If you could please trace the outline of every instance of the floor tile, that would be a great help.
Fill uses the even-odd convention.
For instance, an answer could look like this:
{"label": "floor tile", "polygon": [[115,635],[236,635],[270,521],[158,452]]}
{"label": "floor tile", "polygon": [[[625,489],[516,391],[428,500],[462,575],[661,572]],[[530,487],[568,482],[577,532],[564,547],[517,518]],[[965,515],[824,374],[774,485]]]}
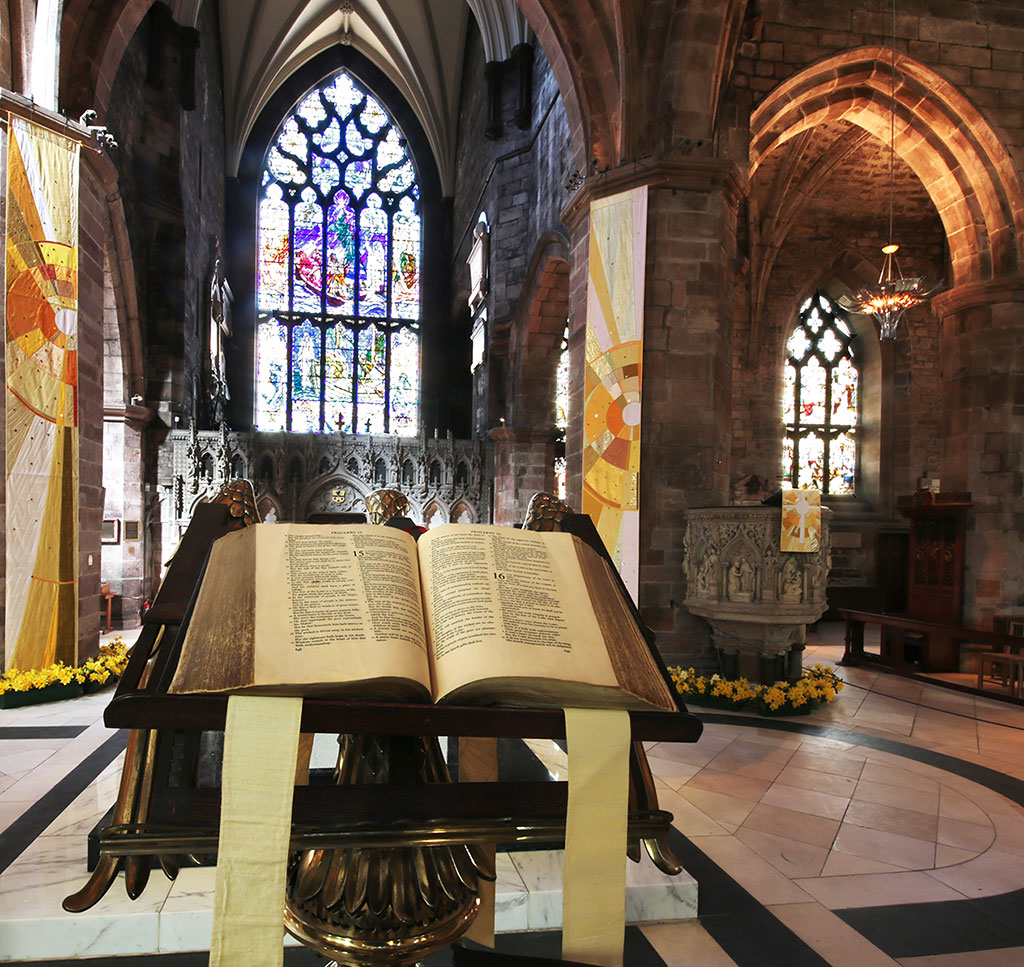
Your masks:
{"label": "floor tile", "polygon": [[1019,857],[992,849],[965,863],[932,871],[930,876],[969,897],[993,896],[1002,893],[1024,888],[1024,867]]}
{"label": "floor tile", "polygon": [[935,784],[932,790],[913,789],[860,779],[853,795],[854,799],[918,811],[937,815],[939,803],[939,788]]}
{"label": "floor tile", "polygon": [[850,798],[857,785],[857,779],[798,767],[788,763],[778,776],[776,781],[782,784],[813,791],[822,792],[841,797]]}
{"label": "floor tile", "polygon": [[1024,947],[980,950],[960,953],[908,958],[903,958],[898,961],[903,967],[1017,967],[1024,962]]}
{"label": "floor tile", "polygon": [[829,852],[826,848],[744,827],[736,832],[736,838],[755,851],[756,853],[790,878],[819,876]]}
{"label": "floor tile", "polygon": [[900,867],[841,852],[831,851],[822,871],[822,876],[844,876],[875,873],[889,873],[904,872]]}
{"label": "floor tile", "polygon": [[935,843],[876,829],[870,829],[843,822],[832,849],[910,870],[932,869],[935,857]]}
{"label": "floor tile", "polygon": [[735,967],[735,961],[730,958],[698,922],[691,921],[679,924],[644,925],[640,929],[665,963],[665,967]]}
{"label": "floor tile", "polygon": [[757,760],[785,763],[791,758],[797,746],[781,746],[769,743],[753,741],[744,737],[737,739],[728,746],[729,753],[734,755]]}
{"label": "floor tile", "polygon": [[936,859],[935,864],[936,868],[941,868],[960,864],[973,858],[978,855],[976,851],[962,849],[941,844],[936,844]]}
{"label": "floor tile", "polygon": [[965,796],[947,786],[943,786],[940,794],[939,815],[943,818],[981,824],[988,821],[987,814]]}
{"label": "floor tile", "polygon": [[901,872],[843,876],[836,876],[797,880],[796,885],[830,909],[840,909],[962,899],[964,895],[932,878],[931,874],[920,872]]}
{"label": "floor tile", "polygon": [[771,785],[770,781],[740,775],[704,769],[685,784],[687,789],[701,789],[755,802],[759,800]]}
{"label": "floor tile", "polygon": [[[908,768],[902,762],[898,765],[891,765],[870,760],[865,765],[860,777],[863,780],[899,787],[930,792],[935,792],[938,784],[935,779],[927,777]],[[895,760],[899,757],[891,757]]]}
{"label": "floor tile", "polygon": [[930,843],[935,843],[938,826],[938,816],[891,806],[856,800],[852,800],[843,819],[845,823],[897,834],[923,840]]}
{"label": "floor tile", "polygon": [[826,753],[811,752],[800,750],[795,753],[789,761],[790,766],[853,778],[859,778],[865,764],[865,757],[848,754],[833,755]]}
{"label": "floor tile", "polygon": [[776,783],[764,795],[760,801],[768,805],[775,805],[794,810],[833,819],[841,819],[849,803],[849,799],[824,793],[801,789]]}
{"label": "floor tile", "polygon": [[765,904],[776,902],[805,902],[808,898],[807,894],[795,883],[751,849],[734,837],[712,837],[695,838],[694,843],[759,902]]}
{"label": "floor tile", "polygon": [[773,905],[768,909],[807,943],[833,967],[895,967],[895,962],[819,902]]}
{"label": "floor tile", "polygon": [[727,750],[720,753],[708,762],[707,768],[711,770],[720,771],[763,780],[774,780],[784,768],[784,763],[777,761],[770,761],[753,759],[733,754]]}
{"label": "floor tile", "polygon": [[817,846],[830,847],[840,826],[839,821],[760,802],[743,822],[743,828],[753,829]]}
{"label": "floor tile", "polygon": [[995,828],[990,824],[982,825],[944,818],[940,818],[938,823],[937,840],[941,844],[967,850],[971,850],[977,853],[988,848],[995,838]]}
{"label": "floor tile", "polygon": [[687,786],[683,786],[678,792],[680,796],[689,801],[708,816],[714,817],[716,821],[734,823],[738,825],[742,823],[756,804],[752,801],[740,799],[714,792]]}

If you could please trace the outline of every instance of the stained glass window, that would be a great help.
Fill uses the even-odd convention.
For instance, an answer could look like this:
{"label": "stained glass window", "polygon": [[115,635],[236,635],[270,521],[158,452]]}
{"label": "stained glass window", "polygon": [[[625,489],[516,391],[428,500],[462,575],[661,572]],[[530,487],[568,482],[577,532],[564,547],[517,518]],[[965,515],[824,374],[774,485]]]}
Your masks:
{"label": "stained glass window", "polygon": [[783,442],[783,484],[798,488],[816,488],[829,495],[851,495],[855,493],[859,401],[859,373],[852,345],[855,334],[844,312],[823,293],[818,292],[801,306],[797,324],[788,341],[784,381],[783,414],[787,434]]}
{"label": "stained glass window", "polygon": [[259,195],[256,268],[256,382],[255,423],[261,429],[416,435],[419,426],[421,217],[416,172],[403,136],[382,105],[345,70],[306,94],[283,122],[265,158]]}
{"label": "stained glass window", "polygon": [[556,440],[554,466],[555,494],[565,501],[567,492],[566,474],[567,468],[565,453],[565,436],[568,426],[569,388],[569,371],[568,326],[563,331],[556,375],[555,420]]}

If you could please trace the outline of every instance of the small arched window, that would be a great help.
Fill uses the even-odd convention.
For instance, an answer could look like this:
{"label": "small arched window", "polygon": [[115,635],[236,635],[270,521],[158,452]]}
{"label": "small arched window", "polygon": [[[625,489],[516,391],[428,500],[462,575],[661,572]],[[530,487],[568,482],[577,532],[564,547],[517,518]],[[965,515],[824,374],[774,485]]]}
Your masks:
{"label": "small arched window", "polygon": [[859,417],[860,376],[853,345],[854,331],[845,313],[823,293],[817,292],[801,306],[796,326],[788,339],[784,379],[783,416],[786,432],[783,444],[783,485],[799,488],[815,488],[828,495],[854,495],[857,475],[857,440]]}
{"label": "small arched window", "polygon": [[325,432],[416,434],[418,427],[421,215],[416,171],[404,137],[380,103],[344,70],[306,94],[281,125],[265,157],[259,190],[256,289],[256,424],[259,429]]}

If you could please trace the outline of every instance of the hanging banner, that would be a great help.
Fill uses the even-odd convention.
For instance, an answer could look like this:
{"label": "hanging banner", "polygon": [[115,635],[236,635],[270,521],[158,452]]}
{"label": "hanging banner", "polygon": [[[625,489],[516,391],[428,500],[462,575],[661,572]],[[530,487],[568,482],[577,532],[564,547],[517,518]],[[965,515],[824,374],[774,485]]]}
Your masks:
{"label": "hanging banner", "polygon": [[47,666],[58,660],[77,663],[78,442],[77,385],[77,273],[79,144],[12,115],[9,119],[6,207],[6,566],[5,667],[25,670]]}
{"label": "hanging banner", "polygon": [[586,352],[584,403],[583,484],[582,512],[591,516],[628,589],[636,600],[639,580],[639,489],[642,349],[648,194],[645,186],[592,202],[590,212]]}
{"label": "hanging banner", "polygon": [[808,489],[793,489],[783,488],[781,542],[780,549],[785,552],[797,552],[804,553],[817,551],[819,547],[821,523],[821,512],[820,491]]}

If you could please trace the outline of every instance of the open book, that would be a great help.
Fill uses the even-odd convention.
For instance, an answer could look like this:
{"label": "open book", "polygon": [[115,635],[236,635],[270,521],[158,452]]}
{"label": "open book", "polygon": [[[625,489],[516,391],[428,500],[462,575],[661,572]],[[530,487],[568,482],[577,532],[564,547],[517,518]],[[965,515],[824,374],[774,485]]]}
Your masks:
{"label": "open book", "polygon": [[410,535],[392,528],[357,525],[260,524],[228,535],[214,542],[182,646],[170,693],[234,691],[428,702],[677,709],[672,693],[648,648],[604,558],[568,533],[539,533],[487,525],[445,525],[423,535],[417,543]]}

